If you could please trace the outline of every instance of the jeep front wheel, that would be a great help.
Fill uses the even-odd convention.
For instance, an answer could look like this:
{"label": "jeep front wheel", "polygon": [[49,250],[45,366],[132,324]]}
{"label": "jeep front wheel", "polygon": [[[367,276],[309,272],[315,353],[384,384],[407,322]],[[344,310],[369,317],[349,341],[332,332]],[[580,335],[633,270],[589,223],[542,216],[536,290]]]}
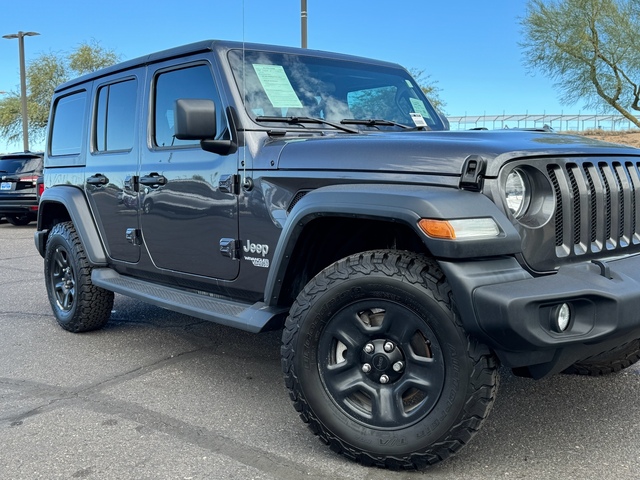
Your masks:
{"label": "jeep front wheel", "polygon": [[292,307],[283,332],[282,361],[285,380],[295,407],[314,432],[334,450],[364,464],[392,468],[421,468],[445,459],[465,445],[478,430],[490,411],[498,386],[497,362],[488,349],[468,336],[457,319],[450,289],[442,272],[433,260],[407,252],[376,251],[363,253],[340,260],[317,275],[302,291]]}
{"label": "jeep front wheel", "polygon": [[101,328],[107,323],[113,306],[114,293],[95,286],[91,282],[91,267],[88,263],[84,249],[76,231],[71,221],[54,225],[48,237],[45,255],[45,279],[49,301],[56,319],[62,328],[72,332],[85,332]]}

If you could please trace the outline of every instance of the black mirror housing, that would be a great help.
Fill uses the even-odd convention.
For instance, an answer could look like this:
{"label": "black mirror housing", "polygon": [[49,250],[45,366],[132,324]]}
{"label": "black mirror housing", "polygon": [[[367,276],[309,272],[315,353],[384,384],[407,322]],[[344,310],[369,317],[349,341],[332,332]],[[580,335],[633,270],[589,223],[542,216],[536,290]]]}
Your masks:
{"label": "black mirror housing", "polygon": [[216,110],[214,102],[208,99],[178,99],[175,103],[174,115],[175,135],[177,139],[184,140],[199,140],[214,139],[216,136]]}

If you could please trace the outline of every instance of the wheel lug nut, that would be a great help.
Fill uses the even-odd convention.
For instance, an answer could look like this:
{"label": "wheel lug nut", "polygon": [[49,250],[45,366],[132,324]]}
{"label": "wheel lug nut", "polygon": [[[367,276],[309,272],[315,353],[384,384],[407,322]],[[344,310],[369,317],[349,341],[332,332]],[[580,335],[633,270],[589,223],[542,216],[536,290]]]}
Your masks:
{"label": "wheel lug nut", "polygon": [[365,345],[364,349],[365,353],[371,353],[375,350],[375,346],[373,344],[369,343]]}
{"label": "wheel lug nut", "polygon": [[385,384],[389,382],[389,377],[385,374],[384,374],[379,378],[380,383]]}
{"label": "wheel lug nut", "polygon": [[392,342],[388,341],[386,342],[385,342],[383,347],[385,352],[389,353],[395,349],[395,345]]}
{"label": "wheel lug nut", "polygon": [[392,369],[396,372],[400,372],[404,367],[404,363],[401,361],[397,361],[399,362],[394,363]]}
{"label": "wheel lug nut", "polygon": [[365,373],[369,373],[371,370],[371,365],[367,363],[366,363],[362,365],[362,371]]}

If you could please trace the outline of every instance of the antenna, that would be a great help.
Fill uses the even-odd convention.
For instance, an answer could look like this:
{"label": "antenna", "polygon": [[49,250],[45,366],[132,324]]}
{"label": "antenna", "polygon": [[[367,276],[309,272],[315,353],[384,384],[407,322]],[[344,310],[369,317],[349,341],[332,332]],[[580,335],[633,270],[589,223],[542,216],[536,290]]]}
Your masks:
{"label": "antenna", "polygon": [[[242,103],[246,102],[246,77],[245,73],[246,69],[245,58],[245,0],[242,0]],[[243,151],[242,163],[243,171],[242,176],[242,180],[241,184],[244,185],[246,181],[246,154],[247,146],[243,136],[243,144],[242,153]]]}
{"label": "antenna", "polygon": [[307,49],[307,0],[301,0],[301,47]]}

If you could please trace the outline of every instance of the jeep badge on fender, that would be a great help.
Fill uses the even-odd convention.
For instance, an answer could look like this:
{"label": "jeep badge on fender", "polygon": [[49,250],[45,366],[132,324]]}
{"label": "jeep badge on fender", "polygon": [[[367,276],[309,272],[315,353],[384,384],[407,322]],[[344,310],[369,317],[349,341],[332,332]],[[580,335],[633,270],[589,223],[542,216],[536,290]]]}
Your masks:
{"label": "jeep badge on fender", "polygon": [[257,244],[251,243],[248,239],[246,243],[242,250],[246,253],[255,253],[260,254],[265,257],[269,251],[269,246],[266,244]]}

